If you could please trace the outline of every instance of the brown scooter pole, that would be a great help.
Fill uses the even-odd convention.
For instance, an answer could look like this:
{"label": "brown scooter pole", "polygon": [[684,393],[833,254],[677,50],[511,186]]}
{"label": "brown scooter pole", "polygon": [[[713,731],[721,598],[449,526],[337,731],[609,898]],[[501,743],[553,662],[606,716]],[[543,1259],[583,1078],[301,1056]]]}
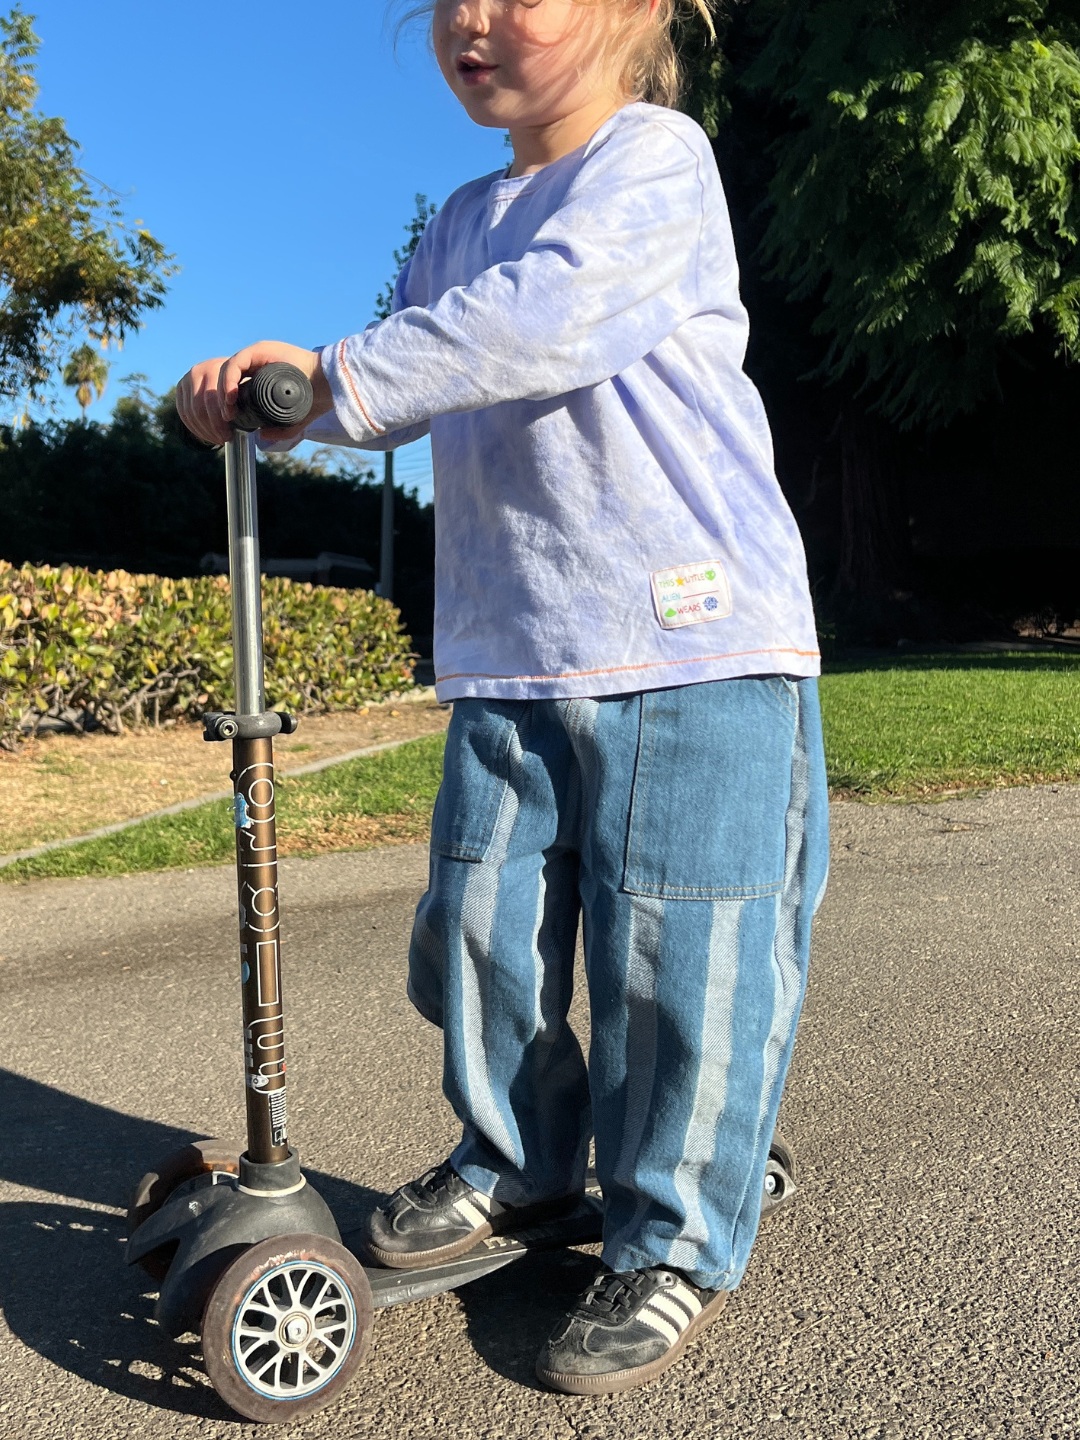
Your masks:
{"label": "brown scooter pole", "polygon": [[206,715],[204,734],[208,740],[232,739],[245,1067],[248,1160],[257,1165],[276,1165],[289,1157],[279,921],[273,735],[296,729],[291,716],[265,709],[260,564],[254,431],[266,425],[288,426],[303,420],[311,406],[311,387],[301,372],[288,365],[269,365],[242,386],[233,435],[226,448],[226,478],[234,667],[235,713]]}
{"label": "brown scooter pole", "polygon": [[[239,734],[232,742],[244,1038],[248,1158],[257,1163],[276,1163],[288,1158],[284,1028],[281,976],[273,736],[242,738]],[[256,500],[254,436],[238,431],[226,447],[226,464],[236,712],[236,721],[264,715],[260,559]]]}

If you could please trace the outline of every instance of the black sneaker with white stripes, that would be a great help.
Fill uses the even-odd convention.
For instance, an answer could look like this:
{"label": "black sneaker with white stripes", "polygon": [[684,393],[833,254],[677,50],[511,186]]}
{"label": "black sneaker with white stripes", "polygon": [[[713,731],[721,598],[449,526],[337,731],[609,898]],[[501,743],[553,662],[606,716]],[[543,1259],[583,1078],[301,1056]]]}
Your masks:
{"label": "black sneaker with white stripes", "polygon": [[457,1259],[491,1234],[508,1234],[569,1213],[581,1202],[580,1194],[524,1206],[506,1206],[467,1185],[447,1161],[397,1191],[370,1216],[367,1249],[380,1264],[394,1268],[418,1268]]}
{"label": "black sneaker with white stripes", "polygon": [[571,1312],[556,1328],[537,1360],[536,1373],[542,1382],[560,1392],[581,1395],[613,1393],[645,1384],[659,1377],[675,1362],[688,1342],[721,1311],[730,1293],[725,1290],[714,1291],[697,1288],[675,1271],[657,1267],[620,1273],[608,1271],[597,1276]]}

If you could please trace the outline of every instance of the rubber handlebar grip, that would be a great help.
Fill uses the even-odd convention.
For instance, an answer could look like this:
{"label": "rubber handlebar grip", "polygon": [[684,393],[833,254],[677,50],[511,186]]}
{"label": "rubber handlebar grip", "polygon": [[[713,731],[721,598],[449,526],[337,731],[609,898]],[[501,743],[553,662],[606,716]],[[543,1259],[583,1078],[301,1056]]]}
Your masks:
{"label": "rubber handlebar grip", "polygon": [[282,362],[272,362],[262,367],[250,377],[241,382],[233,425],[239,431],[252,431],[264,428],[288,428],[302,423],[310,411],[313,401],[312,386],[306,375],[296,367]]}

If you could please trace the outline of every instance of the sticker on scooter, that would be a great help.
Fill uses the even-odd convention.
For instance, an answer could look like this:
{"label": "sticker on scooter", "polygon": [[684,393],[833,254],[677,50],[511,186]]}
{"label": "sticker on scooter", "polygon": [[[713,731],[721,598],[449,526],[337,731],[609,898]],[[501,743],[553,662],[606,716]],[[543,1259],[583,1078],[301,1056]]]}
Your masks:
{"label": "sticker on scooter", "polygon": [[250,830],[253,822],[248,813],[246,799],[243,793],[237,793],[234,797],[234,825],[237,830]]}
{"label": "sticker on scooter", "polygon": [[287,1112],[286,1089],[284,1086],[278,1089],[270,1092],[268,1096],[272,1134],[272,1141],[274,1145],[284,1145],[287,1141]]}
{"label": "sticker on scooter", "polygon": [[276,940],[262,941],[256,943],[257,959],[258,1001],[261,1008],[276,1005],[280,1000],[278,944]]}
{"label": "sticker on scooter", "polygon": [[[252,1021],[245,1031],[245,1067],[247,1074],[247,1085],[256,1090],[266,1090],[272,1080],[285,1074],[285,1062],[283,1056],[283,1024],[281,1013]],[[262,1060],[260,1056],[269,1052],[272,1058]],[[259,1034],[255,1033],[259,1026]]]}

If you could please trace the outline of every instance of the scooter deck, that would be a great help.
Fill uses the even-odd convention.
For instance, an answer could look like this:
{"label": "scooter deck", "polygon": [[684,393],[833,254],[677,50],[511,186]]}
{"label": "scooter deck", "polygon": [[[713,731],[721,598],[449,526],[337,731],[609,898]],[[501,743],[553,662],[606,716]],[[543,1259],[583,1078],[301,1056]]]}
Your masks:
{"label": "scooter deck", "polygon": [[374,1265],[354,1235],[344,1236],[344,1242],[363,1264],[371,1287],[374,1306],[379,1308],[426,1299],[456,1288],[498,1270],[529,1253],[600,1242],[602,1238],[602,1202],[598,1193],[587,1193],[579,1206],[569,1215],[517,1232],[512,1236],[492,1236],[480,1242],[466,1254],[454,1260],[418,1269],[403,1270]]}
{"label": "scooter deck", "polygon": [[[592,1173],[582,1203],[568,1215],[507,1236],[490,1236],[460,1258],[435,1265],[411,1270],[393,1269],[372,1263],[356,1231],[344,1237],[344,1242],[363,1264],[371,1289],[375,1309],[430,1298],[492,1273],[531,1253],[596,1243],[602,1241],[603,1199]],[[792,1201],[798,1187],[775,1153],[770,1154],[766,1178],[772,1177],[774,1187],[766,1192],[761,1218],[765,1219]]]}

